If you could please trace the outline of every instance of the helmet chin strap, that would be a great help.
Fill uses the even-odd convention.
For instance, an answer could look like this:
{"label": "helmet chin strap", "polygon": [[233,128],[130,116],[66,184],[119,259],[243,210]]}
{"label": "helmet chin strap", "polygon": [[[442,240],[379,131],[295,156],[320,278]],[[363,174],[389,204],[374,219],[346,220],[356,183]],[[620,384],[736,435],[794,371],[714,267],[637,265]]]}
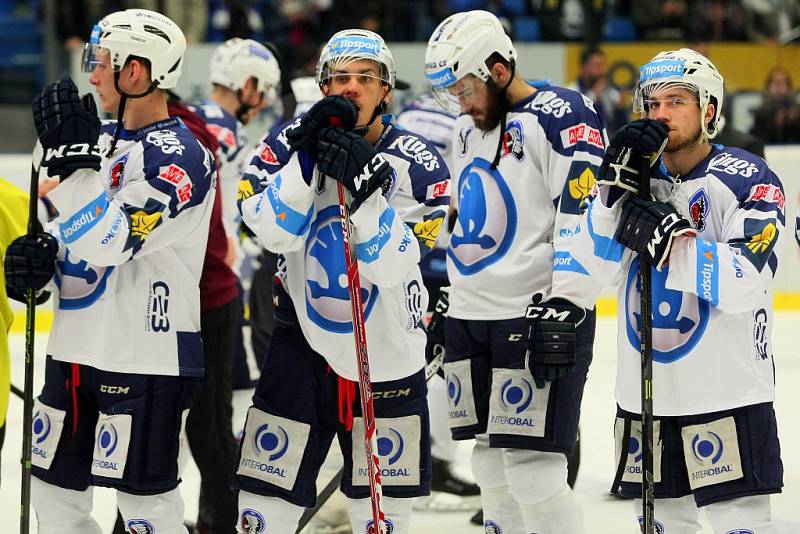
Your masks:
{"label": "helmet chin strap", "polygon": [[[515,72],[515,62],[511,61],[511,73],[508,81],[499,92],[503,109],[503,113],[501,119],[499,137],[495,155],[491,164],[490,167],[493,170],[497,168],[501,155],[504,138],[506,123],[506,116],[511,106],[508,97],[507,91],[514,78]],[[493,79],[490,76],[489,82],[496,85]]]}
{"label": "helmet chin strap", "polygon": [[114,73],[114,83],[116,91],[121,95],[117,113],[117,122],[113,138],[109,150],[106,154],[106,157],[110,157],[115,151],[123,125],[124,113],[126,102],[128,98],[140,98],[146,96],[154,91],[158,85],[158,81],[153,81],[144,92],[137,94],[131,94],[127,93],[120,88],[119,83],[120,72],[118,71]]}
{"label": "helmet chin strap", "polygon": [[374,109],[372,114],[369,120],[366,124],[361,126],[355,126],[352,131],[362,136],[366,134],[369,128],[379,116],[381,116],[387,112],[388,106],[387,100],[383,99]]}

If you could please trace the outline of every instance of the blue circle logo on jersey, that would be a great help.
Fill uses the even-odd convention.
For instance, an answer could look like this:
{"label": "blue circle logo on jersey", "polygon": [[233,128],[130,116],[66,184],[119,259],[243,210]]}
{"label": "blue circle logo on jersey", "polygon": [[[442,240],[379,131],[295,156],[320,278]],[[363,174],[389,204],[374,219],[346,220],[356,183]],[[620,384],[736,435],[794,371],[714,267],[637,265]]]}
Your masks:
{"label": "blue circle logo on jersey", "polygon": [[392,465],[398,461],[402,455],[404,450],[404,441],[400,433],[396,430],[390,427],[384,436],[378,435],[377,442],[379,456],[388,459],[388,465]]}
{"label": "blue circle logo on jersey", "polygon": [[446,380],[448,397],[452,401],[452,405],[456,408],[459,404],[461,399],[462,389],[460,380],[456,374],[448,374]]}
{"label": "blue circle logo on jersey", "polygon": [[102,425],[98,434],[98,445],[101,453],[107,458],[113,454],[117,447],[119,440],[119,435],[114,425],[109,423]]}
{"label": "blue circle logo on jersey", "polygon": [[270,424],[265,424],[257,429],[254,439],[254,444],[256,449],[259,454],[267,454],[270,461],[277,460],[284,456],[288,449],[289,443],[289,437],[285,429],[278,425],[271,425],[275,428],[270,428]]}
{"label": "blue circle logo on jersey", "polygon": [[47,413],[38,410],[33,416],[32,429],[35,444],[39,444],[46,440],[51,430],[51,422]]}
{"label": "blue circle logo on jersey", "polygon": [[501,402],[505,407],[513,410],[517,414],[521,413],[527,409],[533,401],[534,393],[532,384],[527,380],[523,378],[510,378],[501,386]]}
{"label": "blue circle logo on jersey", "polygon": [[[352,315],[343,242],[343,235],[338,206],[329,206],[318,213],[317,217],[311,226],[305,254],[306,286],[306,307],[309,318],[322,329],[337,333],[349,333],[353,332]],[[362,277],[361,281],[361,298],[365,319],[367,319],[378,297],[378,288]],[[355,246],[351,238],[351,247]]]}
{"label": "blue circle logo on jersey", "polygon": [[692,439],[692,451],[695,458],[701,465],[713,465],[717,463],[722,456],[724,449],[723,441],[717,433],[710,432],[704,432],[702,437],[700,433],[694,435]]}
{"label": "blue circle logo on jersey", "polygon": [[628,455],[634,455],[634,462],[637,463],[641,461],[643,452],[641,446],[640,440],[636,437],[629,437],[628,450]]}
{"label": "blue circle logo on jersey", "polygon": [[[652,325],[652,350],[653,360],[660,363],[672,363],[686,356],[696,345],[702,337],[708,324],[709,316],[709,306],[707,302],[691,294],[665,288],[668,269],[658,271],[652,268],[652,308],[653,312]],[[627,338],[632,347],[638,351],[640,347],[640,292],[639,261],[637,257],[632,263],[627,278],[625,305]]]}
{"label": "blue circle logo on jersey", "polygon": [[106,267],[92,265],[70,253],[68,249],[65,249],[64,259],[56,262],[60,272],[56,272],[55,281],[59,291],[59,308],[69,310],[82,309],[90,306],[102,296],[106,289],[107,281],[114,269],[114,266]]}
{"label": "blue circle logo on jersey", "polygon": [[[447,252],[453,263],[462,275],[472,275],[498,261],[507,253],[515,234],[517,222],[516,206],[510,189],[506,181],[498,169],[492,169],[489,161],[477,157],[461,174],[459,181],[457,222],[453,232]],[[490,208],[493,216],[488,217]]]}

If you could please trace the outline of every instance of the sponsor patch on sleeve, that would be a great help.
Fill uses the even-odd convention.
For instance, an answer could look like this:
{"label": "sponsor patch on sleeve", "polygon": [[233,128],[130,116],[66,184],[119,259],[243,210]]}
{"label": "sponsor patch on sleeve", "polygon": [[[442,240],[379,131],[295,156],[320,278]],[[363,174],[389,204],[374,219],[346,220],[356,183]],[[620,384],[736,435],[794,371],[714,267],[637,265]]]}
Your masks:
{"label": "sponsor patch on sleeve", "polygon": [[743,255],[761,272],[769,259],[771,255],[778,236],[778,231],[776,223],[774,219],[756,219],[748,218],[744,220],[744,242],[735,244],[740,248]]}
{"label": "sponsor patch on sleeve", "polygon": [[574,161],[571,165],[569,169],[564,189],[561,196],[560,209],[561,213],[579,215],[585,200],[589,197],[595,187],[597,168],[586,161]]}
{"label": "sponsor patch on sleeve", "polygon": [[574,146],[580,142],[585,142],[598,148],[604,149],[604,145],[602,133],[598,130],[584,123],[581,123],[562,130],[560,133],[562,144],[565,149]]}

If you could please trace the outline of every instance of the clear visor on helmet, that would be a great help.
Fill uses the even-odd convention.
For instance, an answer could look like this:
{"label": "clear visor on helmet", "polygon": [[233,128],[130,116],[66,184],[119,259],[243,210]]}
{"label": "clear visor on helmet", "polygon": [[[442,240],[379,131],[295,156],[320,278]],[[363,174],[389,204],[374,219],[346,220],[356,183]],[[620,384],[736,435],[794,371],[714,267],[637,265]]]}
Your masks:
{"label": "clear visor on helmet", "polygon": [[102,64],[109,64],[110,60],[110,51],[106,48],[96,44],[87,43],[84,48],[81,64],[82,71],[90,73],[94,71],[96,67]]}
{"label": "clear visor on helmet", "polygon": [[[333,83],[331,82],[346,84],[350,82],[350,78],[354,76],[358,83],[364,85],[372,82],[372,80],[377,80],[382,84],[392,85],[387,70],[381,63],[372,58],[357,54],[340,54],[330,59],[327,64],[321,76],[321,83]],[[364,61],[364,67],[354,67],[353,63],[357,61]]]}
{"label": "clear visor on helmet", "polygon": [[447,111],[451,113],[457,114],[463,111],[471,109],[475,103],[476,94],[481,87],[486,85],[484,81],[473,75],[468,75],[445,88],[433,88],[433,95],[440,106]]}
{"label": "clear visor on helmet", "polygon": [[[674,80],[670,81],[666,81],[646,83],[644,86],[638,85],[635,91],[633,105],[633,111],[644,117],[652,107],[659,108],[663,106],[668,109],[673,109],[689,105],[696,105],[702,103],[699,101],[697,87],[693,84]],[[691,93],[691,97],[687,98],[686,95],[669,94],[676,89],[685,89]]]}

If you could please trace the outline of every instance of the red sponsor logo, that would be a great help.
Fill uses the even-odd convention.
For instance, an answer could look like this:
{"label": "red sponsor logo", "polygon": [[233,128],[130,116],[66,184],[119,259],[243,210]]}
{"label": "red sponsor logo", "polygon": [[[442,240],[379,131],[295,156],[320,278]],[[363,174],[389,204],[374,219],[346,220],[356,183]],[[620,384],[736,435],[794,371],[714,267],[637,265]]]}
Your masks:
{"label": "red sponsor logo", "polygon": [[177,186],[187,175],[186,171],[180,167],[174,164],[170,164],[170,165],[166,167],[162,167],[160,170],[159,177],[164,180],[172,184]]}
{"label": "red sponsor logo", "polygon": [[214,135],[220,143],[229,148],[235,148],[236,144],[236,139],[234,133],[230,129],[214,124],[207,124],[206,129]]}
{"label": "red sponsor logo", "polygon": [[262,148],[259,154],[260,159],[266,163],[272,165],[276,165],[279,163],[277,158],[270,146],[268,144],[264,143]]}
{"label": "red sponsor logo", "polygon": [[763,201],[777,204],[780,209],[784,209],[785,199],[784,193],[779,188],[772,184],[759,184],[754,186],[751,190],[750,196],[748,200],[757,201]]}
{"label": "red sponsor logo", "polygon": [[176,189],[176,193],[181,205],[185,204],[187,202],[191,199],[192,193],[192,186],[191,182],[187,182],[186,184]]}
{"label": "red sponsor logo", "polygon": [[582,123],[575,126],[565,129],[560,132],[563,146],[566,148],[573,146],[582,141],[602,149],[604,148],[604,144],[602,134],[599,130],[593,128],[584,123]]}
{"label": "red sponsor logo", "polygon": [[437,183],[433,184],[433,188],[430,197],[435,198],[448,194],[449,188],[449,181],[442,181]]}

